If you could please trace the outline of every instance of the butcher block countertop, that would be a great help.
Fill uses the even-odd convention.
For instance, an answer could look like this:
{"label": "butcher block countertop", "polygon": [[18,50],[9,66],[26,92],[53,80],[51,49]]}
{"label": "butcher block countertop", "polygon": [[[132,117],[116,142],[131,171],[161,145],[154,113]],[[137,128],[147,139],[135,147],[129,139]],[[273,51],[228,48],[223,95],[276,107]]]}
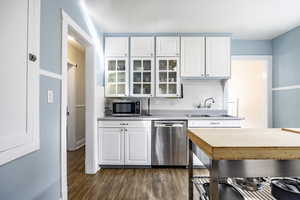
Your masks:
{"label": "butcher block countertop", "polygon": [[220,129],[214,128],[216,129],[188,129],[188,138],[201,149],[213,160],[285,160],[300,159],[300,133],[300,129]]}

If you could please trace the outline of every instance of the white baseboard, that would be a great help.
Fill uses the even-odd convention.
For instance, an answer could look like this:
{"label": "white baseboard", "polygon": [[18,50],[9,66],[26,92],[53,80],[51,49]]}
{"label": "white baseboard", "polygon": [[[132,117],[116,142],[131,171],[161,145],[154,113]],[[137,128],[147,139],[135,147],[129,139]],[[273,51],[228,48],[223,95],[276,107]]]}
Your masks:
{"label": "white baseboard", "polygon": [[85,138],[82,139],[77,141],[75,146],[68,149],[68,151],[75,151],[79,149],[84,146],[85,146]]}

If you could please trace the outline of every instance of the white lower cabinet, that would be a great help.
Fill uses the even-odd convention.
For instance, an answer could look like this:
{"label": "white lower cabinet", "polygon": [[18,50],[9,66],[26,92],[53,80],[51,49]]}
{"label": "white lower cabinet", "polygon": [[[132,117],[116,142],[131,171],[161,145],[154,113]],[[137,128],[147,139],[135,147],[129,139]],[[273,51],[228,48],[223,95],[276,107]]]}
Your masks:
{"label": "white lower cabinet", "polygon": [[117,165],[123,165],[124,161],[124,132],[123,128],[99,128],[99,158],[100,164]]}
{"label": "white lower cabinet", "polygon": [[189,120],[188,123],[189,128],[241,128],[241,120]]}
{"label": "white lower cabinet", "polygon": [[99,123],[98,133],[99,135],[99,164],[102,165],[151,165],[151,123],[140,122],[119,122],[112,122],[108,121]]}
{"label": "white lower cabinet", "polygon": [[151,156],[150,145],[148,142],[151,138],[147,128],[137,127],[139,128],[125,128],[125,165],[149,165],[151,164],[150,159]]}

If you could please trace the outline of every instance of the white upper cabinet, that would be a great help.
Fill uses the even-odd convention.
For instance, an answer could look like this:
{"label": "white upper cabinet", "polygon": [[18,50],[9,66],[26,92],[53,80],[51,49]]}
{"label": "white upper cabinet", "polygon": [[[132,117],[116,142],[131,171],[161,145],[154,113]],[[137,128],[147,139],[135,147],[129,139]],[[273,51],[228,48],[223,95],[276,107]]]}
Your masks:
{"label": "white upper cabinet", "polygon": [[130,72],[131,76],[130,87],[130,96],[141,97],[150,97],[154,95],[154,37],[131,37],[131,43],[130,47],[131,51],[131,67]]}
{"label": "white upper cabinet", "polygon": [[0,11],[0,17],[1,33],[0,42],[1,46],[0,51],[1,58],[0,77],[0,89],[1,93],[0,108],[0,125],[1,129],[0,134],[0,165],[4,164],[12,160],[36,150],[39,149],[39,63],[40,13],[40,1],[36,0],[12,0],[1,2]]}
{"label": "white upper cabinet", "polygon": [[105,37],[105,56],[108,57],[127,57],[128,55],[128,46],[129,42],[128,37]]}
{"label": "white upper cabinet", "polygon": [[105,96],[108,97],[123,97],[128,96],[129,92],[129,75],[128,58],[126,57],[107,57],[105,61]]}
{"label": "white upper cabinet", "polygon": [[130,46],[131,52],[131,57],[153,57],[154,55],[154,37],[131,37],[131,48]]}
{"label": "white upper cabinet", "polygon": [[204,77],[205,75],[205,37],[181,37],[181,76],[184,77]]}
{"label": "white upper cabinet", "polygon": [[159,97],[180,97],[181,92],[180,89],[180,78],[179,61],[179,57],[158,57],[156,60],[156,96]]}
{"label": "white upper cabinet", "polygon": [[162,57],[170,56],[174,57],[176,56],[180,56],[180,38],[178,37],[157,37],[156,40],[156,56],[164,56]]}
{"label": "white upper cabinet", "polygon": [[206,37],[206,76],[209,77],[230,77],[231,55],[231,38],[229,37]]}
{"label": "white upper cabinet", "polygon": [[130,90],[131,90],[130,94],[131,96],[140,97],[152,97],[154,94],[154,58],[148,57],[132,57],[131,60],[131,73]]}

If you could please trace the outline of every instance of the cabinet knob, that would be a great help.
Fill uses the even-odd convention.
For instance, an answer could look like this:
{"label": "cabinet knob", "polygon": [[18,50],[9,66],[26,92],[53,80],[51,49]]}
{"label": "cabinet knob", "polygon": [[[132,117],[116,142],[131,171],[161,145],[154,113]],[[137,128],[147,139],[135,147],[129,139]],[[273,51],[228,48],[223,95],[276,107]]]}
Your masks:
{"label": "cabinet knob", "polygon": [[35,62],[37,60],[37,56],[31,53],[29,53],[29,60],[33,62]]}

